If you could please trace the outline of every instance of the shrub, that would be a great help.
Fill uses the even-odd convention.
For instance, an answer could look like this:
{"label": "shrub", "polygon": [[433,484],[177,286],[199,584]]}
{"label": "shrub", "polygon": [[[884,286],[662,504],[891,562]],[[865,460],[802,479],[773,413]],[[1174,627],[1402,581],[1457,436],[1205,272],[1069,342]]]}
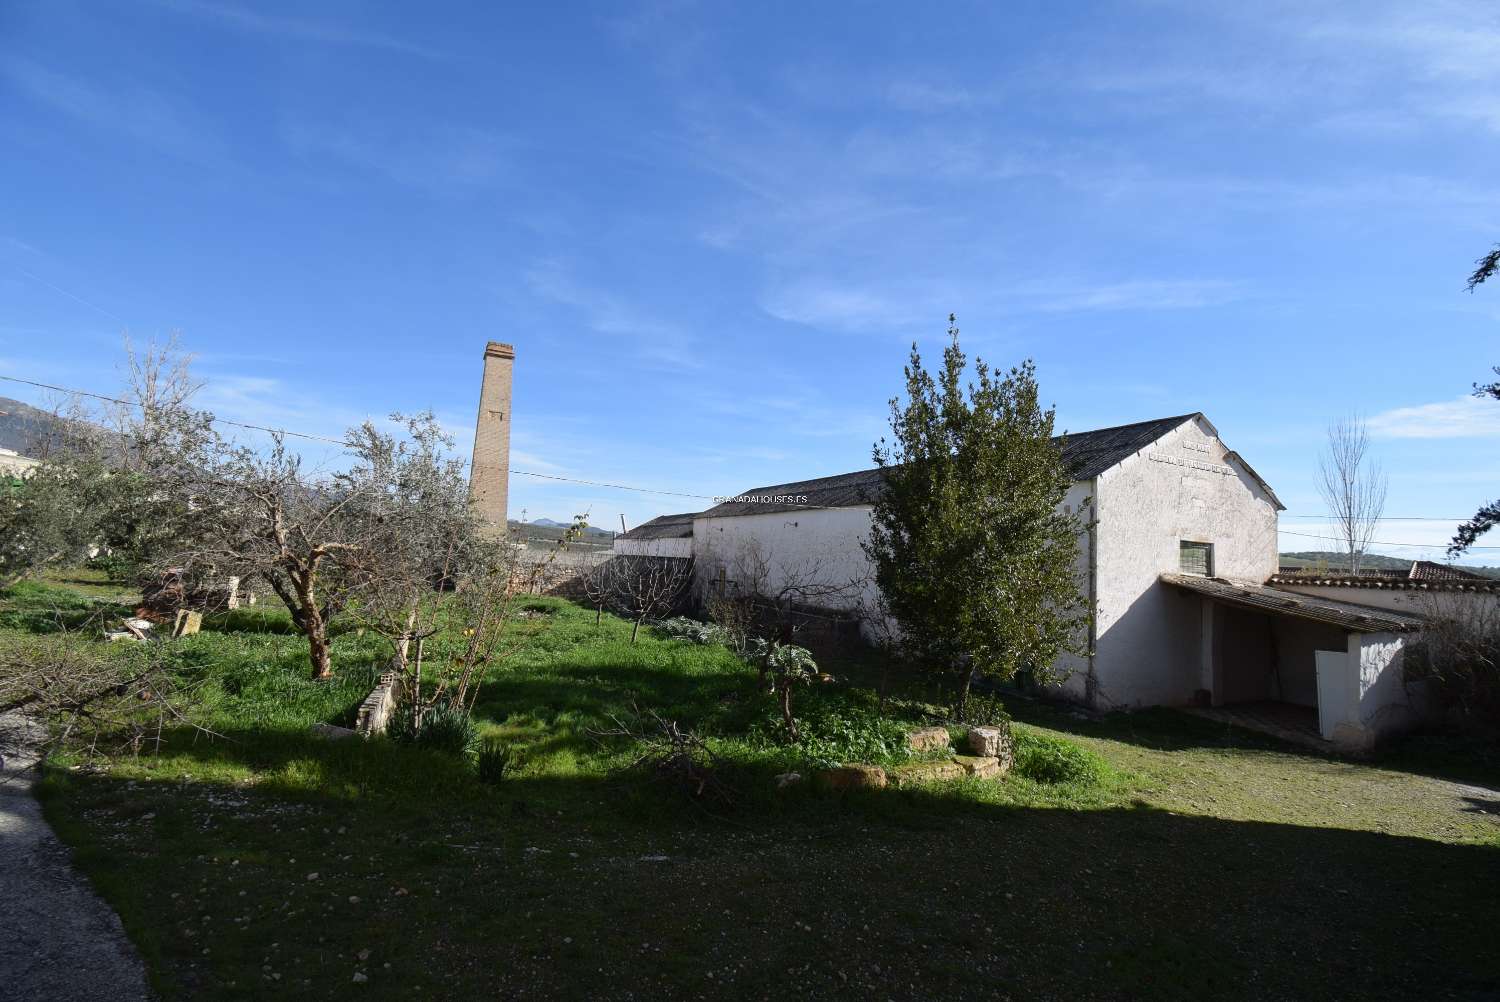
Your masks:
{"label": "shrub", "polygon": [[1014,769],[1017,774],[1037,782],[1052,784],[1072,783],[1093,784],[1103,780],[1107,767],[1102,759],[1094,753],[1062,738],[1025,731],[1016,731],[1014,735],[1015,762]]}
{"label": "shrub", "polygon": [[476,769],[479,780],[489,785],[499,785],[514,762],[513,748],[509,743],[497,737],[491,736],[482,740],[476,755]]}
{"label": "shrub", "polygon": [[454,703],[441,701],[420,709],[409,704],[401,704],[394,711],[387,729],[388,735],[398,741],[419,747],[459,755],[466,753],[476,742],[475,727],[469,713]]}
{"label": "shrub", "polygon": [[1474,603],[1464,602],[1470,596],[1460,595],[1446,602],[1434,595],[1424,609],[1428,622],[1419,641],[1413,647],[1405,660],[1408,678],[1423,679],[1429,683],[1440,705],[1462,721],[1500,730],[1500,615]]}
{"label": "shrub", "polygon": [[702,622],[683,616],[677,616],[662,621],[658,626],[670,636],[704,646],[720,643],[728,643],[730,638],[727,632],[721,627],[715,624]]}
{"label": "shrub", "polygon": [[135,560],[125,553],[104,549],[88,559],[85,565],[90,569],[104,573],[111,582],[127,582],[132,580],[139,568]]}
{"label": "shrub", "polygon": [[[844,698],[845,694],[813,689],[798,703],[799,738],[791,749],[811,766],[830,767],[852,763],[890,763],[906,760],[910,754],[906,738],[911,722],[879,714],[872,699],[868,706],[856,704]],[[766,747],[787,748],[787,730],[777,707],[763,705],[760,714],[746,725],[751,741]]]}
{"label": "shrub", "polygon": [[970,695],[966,712],[967,722],[973,725],[999,727],[1009,730],[1011,719],[1001,699],[993,693],[975,693]]}

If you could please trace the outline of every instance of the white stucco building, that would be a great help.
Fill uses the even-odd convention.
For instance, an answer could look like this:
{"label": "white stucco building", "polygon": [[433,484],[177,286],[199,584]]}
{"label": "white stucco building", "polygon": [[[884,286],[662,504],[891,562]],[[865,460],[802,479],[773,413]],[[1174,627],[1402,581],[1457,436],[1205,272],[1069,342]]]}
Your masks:
{"label": "white stucco building", "polygon": [[617,554],[625,556],[639,556],[689,558],[693,556],[693,523],[697,513],[682,513],[660,516],[615,537],[612,550]]}
{"label": "white stucco building", "polygon": [[[1078,582],[1093,611],[1088,656],[1068,659],[1063,694],[1095,708],[1266,703],[1306,715],[1322,738],[1347,746],[1367,746],[1380,734],[1404,725],[1410,716],[1402,668],[1402,648],[1421,620],[1402,613],[1276,590],[1265,585],[1278,571],[1277,524],[1281,505],[1272,490],[1240,456],[1225,445],[1204,415],[1197,413],[1068,435],[1060,444],[1075,481],[1063,502],[1089,525],[1079,540]],[[661,545],[655,532],[692,551],[700,590],[743,587],[748,576],[764,594],[794,582],[807,603],[870,615],[879,606],[873,573],[860,545],[869,532],[872,502],[885,482],[879,469],[753,489],[691,517],[690,536],[682,536],[685,516],[678,516],[630,545]]]}

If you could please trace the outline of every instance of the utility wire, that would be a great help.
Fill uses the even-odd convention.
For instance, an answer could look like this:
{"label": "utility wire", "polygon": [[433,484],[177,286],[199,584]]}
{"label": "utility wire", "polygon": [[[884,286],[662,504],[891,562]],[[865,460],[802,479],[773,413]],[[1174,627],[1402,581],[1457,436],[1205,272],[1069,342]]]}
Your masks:
{"label": "utility wire", "polygon": [[[1442,517],[1434,516],[1380,516],[1375,521],[1450,522],[1461,522],[1473,516]],[[1336,517],[1331,515],[1301,514],[1292,514],[1282,513],[1281,518],[1289,518],[1319,520],[1331,522],[1339,521]]]}
{"label": "utility wire", "polygon": [[[69,394],[97,399],[130,407],[140,407],[139,403],[112,397],[97,393],[58,386],[12,376],[0,375],[0,379]],[[216,417],[212,419],[217,423],[274,434],[322,442],[337,445],[346,445],[346,441],[317,435],[267,427]]]}
{"label": "utility wire", "polygon": [[[1448,544],[1440,543],[1420,543],[1371,540],[1369,545],[1376,545],[1398,547],[1429,548],[1444,547]],[[1336,542],[1345,542],[1340,537],[1336,537],[1304,533],[1291,530],[1278,529],[1279,534]],[[1470,546],[1468,550],[1500,550],[1500,546]]]}
{"label": "utility wire", "polygon": [[[509,473],[537,478],[637,492],[713,501],[715,497],[681,492],[656,490],[522,470],[510,469]],[[8,375],[0,375],[0,380],[12,382],[68,394],[86,397],[130,407],[140,407],[139,403],[84,390],[74,389]],[[213,422],[246,429],[342,446],[348,445],[346,441],[309,433],[305,433],[235,421],[215,416]]]}
{"label": "utility wire", "polygon": [[[683,492],[661,490],[513,469],[508,473],[536,478],[641,493],[715,501],[716,497]],[[7,375],[0,375],[0,380],[91,398],[131,407],[140,407],[138,403],[93,392],[75,389]],[[342,446],[348,445],[346,441],[318,435],[262,426],[214,416],[214,422],[246,429]],[[1464,517],[1454,518],[1394,516],[1383,521],[1427,521],[1458,522],[1465,521]],[[1298,532],[1290,530],[1278,530],[1284,534],[1338,542],[1340,538]],[[1372,541],[1375,545],[1421,547],[1432,547],[1444,545]],[[1287,517],[1331,520],[1331,516],[1307,515],[1291,515]],[[1500,550],[1500,546],[1471,546],[1475,550]]]}

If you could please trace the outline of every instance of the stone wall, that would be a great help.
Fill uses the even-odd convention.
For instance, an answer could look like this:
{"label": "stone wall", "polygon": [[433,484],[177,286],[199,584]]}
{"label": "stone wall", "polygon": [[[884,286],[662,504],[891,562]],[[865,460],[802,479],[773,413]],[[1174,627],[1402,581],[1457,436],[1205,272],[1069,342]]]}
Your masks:
{"label": "stone wall", "polygon": [[403,676],[393,671],[388,671],[381,676],[376,686],[358,708],[355,730],[362,736],[368,737],[383,733],[388,725],[391,714],[404,694]]}

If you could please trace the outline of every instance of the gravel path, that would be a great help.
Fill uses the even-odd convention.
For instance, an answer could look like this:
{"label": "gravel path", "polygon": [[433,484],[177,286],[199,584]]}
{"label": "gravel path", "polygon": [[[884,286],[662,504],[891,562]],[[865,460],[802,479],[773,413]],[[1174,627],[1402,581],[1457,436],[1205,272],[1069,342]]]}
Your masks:
{"label": "gravel path", "polygon": [[68,852],[44,820],[39,804],[30,793],[32,756],[26,751],[26,739],[33,731],[19,715],[0,715],[0,869],[0,995],[11,1002],[52,1002],[56,1000],[144,1002],[150,998],[142,962],[126,936],[118,918],[70,864]]}

